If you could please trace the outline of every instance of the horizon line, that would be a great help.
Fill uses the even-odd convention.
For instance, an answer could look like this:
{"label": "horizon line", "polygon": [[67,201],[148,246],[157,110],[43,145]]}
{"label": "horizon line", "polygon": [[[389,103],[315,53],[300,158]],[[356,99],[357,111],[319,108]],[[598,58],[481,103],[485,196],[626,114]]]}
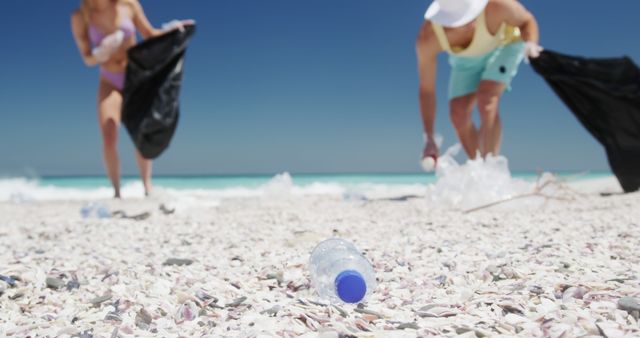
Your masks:
{"label": "horizon line", "polygon": [[[430,173],[421,171],[415,172],[300,172],[282,171],[273,173],[208,173],[186,174],[170,173],[172,174],[158,174],[153,176],[153,178],[210,178],[217,177],[221,178],[238,177],[271,177],[282,174],[287,173],[293,176],[356,176],[377,175],[400,176],[416,176],[420,175],[433,176],[433,172]],[[108,178],[106,174],[59,174],[29,175],[0,175],[0,179],[20,178],[39,179],[60,179],[83,178]],[[542,173],[549,172],[553,174],[574,174],[578,175],[601,174],[613,175],[612,170],[511,170],[511,173],[520,174],[529,174],[538,175]],[[121,175],[123,179],[140,178],[137,174]]]}

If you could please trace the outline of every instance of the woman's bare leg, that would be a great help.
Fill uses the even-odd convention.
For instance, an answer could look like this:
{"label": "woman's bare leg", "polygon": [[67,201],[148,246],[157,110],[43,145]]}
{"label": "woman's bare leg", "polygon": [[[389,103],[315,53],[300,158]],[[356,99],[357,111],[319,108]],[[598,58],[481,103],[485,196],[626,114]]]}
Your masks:
{"label": "woman's bare leg", "polygon": [[146,159],[141,155],[139,151],[136,151],[136,159],[144,186],[145,190],[145,195],[148,196],[151,192],[152,186],[151,182],[152,170],[152,160]]}
{"label": "woman's bare leg", "polygon": [[104,81],[100,81],[98,93],[98,120],[102,136],[103,144],[103,157],[106,170],[114,189],[114,198],[120,198],[120,165],[117,147],[118,141],[118,131],[120,124],[122,97],[120,93],[111,85]]}

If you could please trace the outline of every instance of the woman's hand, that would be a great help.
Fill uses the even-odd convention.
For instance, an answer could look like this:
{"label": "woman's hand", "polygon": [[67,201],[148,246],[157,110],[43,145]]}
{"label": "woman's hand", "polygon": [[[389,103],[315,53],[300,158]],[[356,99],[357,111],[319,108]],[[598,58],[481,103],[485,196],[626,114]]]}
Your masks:
{"label": "woman's hand", "polygon": [[169,22],[162,25],[162,31],[165,33],[171,31],[175,29],[179,29],[180,31],[184,31],[184,27],[188,25],[194,25],[195,21],[190,19],[188,20],[173,20]]}
{"label": "woman's hand", "polygon": [[118,50],[124,41],[125,35],[123,31],[119,30],[107,36],[101,41],[100,45],[92,50],[92,54],[98,63],[103,63],[109,60],[112,55]]}

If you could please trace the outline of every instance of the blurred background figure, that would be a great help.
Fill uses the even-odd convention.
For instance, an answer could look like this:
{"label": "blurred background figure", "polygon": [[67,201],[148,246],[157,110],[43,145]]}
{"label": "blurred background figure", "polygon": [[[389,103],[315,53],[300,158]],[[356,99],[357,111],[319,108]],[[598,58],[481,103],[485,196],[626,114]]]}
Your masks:
{"label": "blurred background figure", "polygon": [[[84,63],[88,66],[100,65],[100,78],[98,88],[97,100],[98,120],[103,142],[103,153],[106,170],[114,189],[115,198],[120,198],[120,162],[117,148],[118,140],[118,131],[121,121],[122,90],[124,86],[127,57],[127,50],[136,44],[136,30],[145,39],[162,34],[164,31],[181,26],[181,22],[173,21],[161,30],[153,27],[145,15],[143,8],[137,0],[82,0],[79,8],[72,15],[71,24],[74,37]],[[151,192],[151,184],[152,162],[136,152],[136,158],[140,174],[142,178],[146,196]]]}
{"label": "blurred background figure", "polygon": [[[436,111],[436,74],[438,53],[445,52],[449,54],[449,62],[452,68],[449,83],[449,96],[450,116],[458,137],[468,157],[473,159],[479,152],[483,157],[489,154],[498,155],[501,143],[502,129],[499,113],[499,105],[502,93],[510,88],[510,84],[524,56],[529,57],[537,57],[542,49],[538,46],[539,34],[536,19],[518,1],[508,0],[435,0],[428,9],[425,15],[426,20],[419,33],[416,47],[420,81],[420,105],[426,142],[422,157],[425,169],[432,170],[440,153],[434,137],[434,127]],[[480,115],[480,127],[478,130],[472,121],[472,111],[477,105]]]}

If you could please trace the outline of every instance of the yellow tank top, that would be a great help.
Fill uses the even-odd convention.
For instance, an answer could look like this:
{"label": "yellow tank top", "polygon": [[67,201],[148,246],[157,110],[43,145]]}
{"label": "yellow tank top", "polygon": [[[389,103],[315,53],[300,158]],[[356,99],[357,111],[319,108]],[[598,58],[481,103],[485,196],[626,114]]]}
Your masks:
{"label": "yellow tank top", "polygon": [[489,32],[486,22],[484,10],[475,20],[475,32],[471,43],[466,48],[451,46],[447,38],[443,26],[432,22],[432,26],[441,47],[450,54],[458,56],[469,57],[481,56],[486,54],[501,46],[514,42],[521,41],[521,37],[519,28],[508,25],[503,22],[494,36]]}

